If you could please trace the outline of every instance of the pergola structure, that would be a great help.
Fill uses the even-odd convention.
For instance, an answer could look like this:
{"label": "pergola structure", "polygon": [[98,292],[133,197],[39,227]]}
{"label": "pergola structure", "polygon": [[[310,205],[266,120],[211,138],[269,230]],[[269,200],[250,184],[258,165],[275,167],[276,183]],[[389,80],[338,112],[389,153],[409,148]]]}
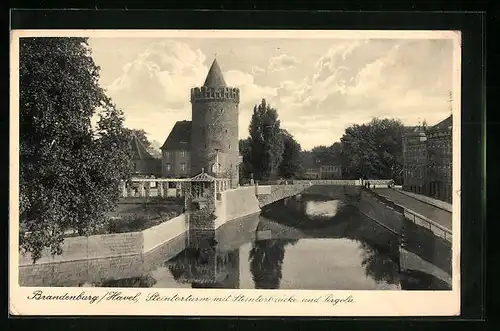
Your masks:
{"label": "pergola structure", "polygon": [[186,208],[189,210],[190,203],[197,203],[200,209],[204,207],[208,202],[210,200],[215,201],[217,198],[217,194],[231,188],[231,179],[223,178],[217,178],[212,176],[207,173],[206,174],[202,168],[202,172],[188,180],[189,184],[190,195],[193,201],[186,201]]}
{"label": "pergola structure", "polygon": [[174,183],[180,193],[180,188],[187,183],[195,187],[201,187],[203,191],[213,186],[214,195],[217,196],[218,193],[225,191],[231,188],[231,179],[225,178],[217,178],[210,175],[202,170],[202,172],[191,178],[132,178],[127,183],[123,180],[121,187],[121,197],[125,198],[128,197],[153,197],[151,196],[163,197],[168,196],[168,190],[163,186],[167,183]]}

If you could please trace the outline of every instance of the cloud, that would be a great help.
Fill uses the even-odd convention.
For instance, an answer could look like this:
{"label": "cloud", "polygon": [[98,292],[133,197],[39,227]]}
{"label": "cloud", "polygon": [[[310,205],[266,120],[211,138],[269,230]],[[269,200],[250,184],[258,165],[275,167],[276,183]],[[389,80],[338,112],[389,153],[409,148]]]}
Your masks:
{"label": "cloud", "polygon": [[121,75],[106,89],[118,105],[122,104],[129,108],[133,108],[138,101],[145,102],[169,109],[184,109],[189,100],[189,91],[196,81],[202,83],[208,69],[204,64],[206,57],[199,49],[193,50],[187,45],[176,41],[162,41],[151,45],[132,62],[125,65]]}
{"label": "cloud", "polygon": [[284,126],[288,126],[290,132],[304,140],[301,145],[308,148],[314,146],[314,139],[324,140],[328,137],[339,139],[346,127],[353,124],[367,122],[373,117],[396,117],[407,123],[415,123],[418,118],[426,118],[429,123],[437,122],[449,114],[447,103],[447,93],[451,86],[451,74],[452,54],[451,41],[440,40],[357,40],[335,44],[315,62],[314,70],[301,81],[283,81],[278,89],[279,105],[280,115]]}
{"label": "cloud", "polygon": [[258,75],[265,73],[266,70],[257,66],[253,66],[251,70],[253,75],[255,76]]}
{"label": "cloud", "polygon": [[299,59],[295,58],[295,57],[284,54],[282,54],[277,56],[270,58],[269,63],[269,70],[270,72],[281,71],[289,68],[294,67],[300,63]]}

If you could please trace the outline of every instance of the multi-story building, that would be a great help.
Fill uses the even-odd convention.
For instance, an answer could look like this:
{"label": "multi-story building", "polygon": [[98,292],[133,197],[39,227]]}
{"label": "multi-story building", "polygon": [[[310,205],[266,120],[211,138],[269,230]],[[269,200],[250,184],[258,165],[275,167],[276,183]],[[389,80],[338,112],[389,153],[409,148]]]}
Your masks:
{"label": "multi-story building", "polygon": [[428,194],[439,199],[451,202],[452,194],[452,118],[451,116],[427,130],[428,154]]}
{"label": "multi-story building", "polygon": [[342,175],[341,166],[337,165],[321,165],[319,171],[320,169],[320,178],[323,179],[341,179]]}
{"label": "multi-story building", "polygon": [[161,148],[162,154],[162,167],[161,171],[162,177],[175,178],[185,178],[191,176],[190,161],[191,137],[191,121],[177,121]]}
{"label": "multi-story building", "polygon": [[433,197],[441,200],[451,202],[452,196],[452,118],[451,116],[431,127],[416,126],[408,129],[403,138],[404,173],[403,182],[403,188],[404,190]]}
{"label": "multi-story building", "polygon": [[425,127],[419,126],[407,128],[403,139],[403,155],[404,159],[403,182],[403,189],[409,191],[421,194],[426,194],[427,190],[426,183],[427,159],[427,139],[425,131]]}

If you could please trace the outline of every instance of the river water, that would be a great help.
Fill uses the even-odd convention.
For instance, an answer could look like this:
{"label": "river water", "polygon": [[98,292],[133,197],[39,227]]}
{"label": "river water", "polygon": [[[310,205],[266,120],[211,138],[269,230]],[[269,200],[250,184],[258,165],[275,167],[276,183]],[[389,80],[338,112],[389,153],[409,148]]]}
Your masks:
{"label": "river water", "polygon": [[148,272],[134,278],[108,280],[92,284],[93,286],[120,287],[199,288],[280,289],[337,290],[402,290],[402,284],[400,279],[398,237],[381,226],[359,213],[356,208],[347,205],[342,201],[304,194],[277,202],[265,208],[260,214],[245,220],[240,224],[224,225],[216,231],[202,230],[192,230],[188,237],[185,249],[175,256],[166,260]]}

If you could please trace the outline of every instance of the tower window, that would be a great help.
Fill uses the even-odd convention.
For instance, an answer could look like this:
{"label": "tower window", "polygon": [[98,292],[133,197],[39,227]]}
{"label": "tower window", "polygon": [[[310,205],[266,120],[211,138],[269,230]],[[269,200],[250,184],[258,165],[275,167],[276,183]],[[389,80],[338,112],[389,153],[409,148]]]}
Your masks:
{"label": "tower window", "polygon": [[231,145],[229,144],[228,148],[231,149]]}
{"label": "tower window", "polygon": [[223,108],[222,109],[221,107],[220,112],[223,113]]}

